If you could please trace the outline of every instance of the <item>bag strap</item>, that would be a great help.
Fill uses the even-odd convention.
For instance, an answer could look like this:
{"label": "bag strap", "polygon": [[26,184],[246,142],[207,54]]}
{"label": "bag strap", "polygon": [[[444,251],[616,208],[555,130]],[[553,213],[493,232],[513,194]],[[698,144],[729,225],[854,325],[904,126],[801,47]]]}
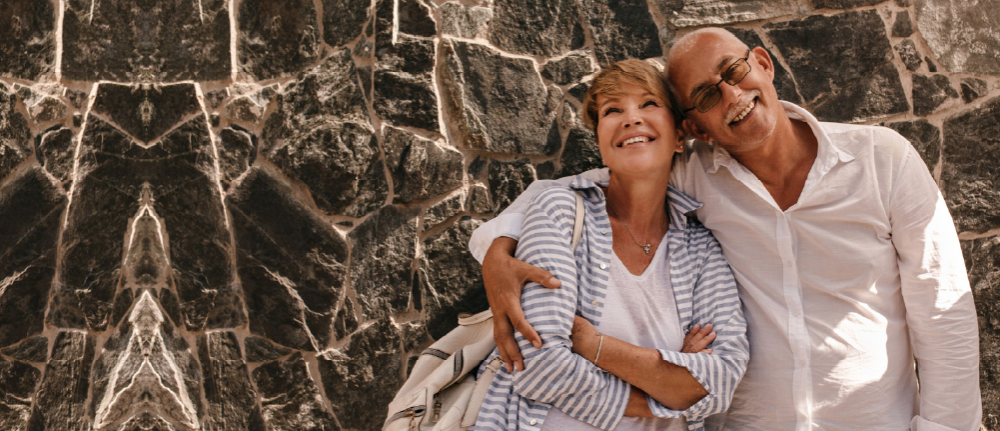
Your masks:
{"label": "bag strap", "polygon": [[575,222],[573,231],[571,244],[572,250],[575,255],[575,252],[582,236],[584,217],[584,204],[583,199],[579,191],[575,191],[576,203]]}

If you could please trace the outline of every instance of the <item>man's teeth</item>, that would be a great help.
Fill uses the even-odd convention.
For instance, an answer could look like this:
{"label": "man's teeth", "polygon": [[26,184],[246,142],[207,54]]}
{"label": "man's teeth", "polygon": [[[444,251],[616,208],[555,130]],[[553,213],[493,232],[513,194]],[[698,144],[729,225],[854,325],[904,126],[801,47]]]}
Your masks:
{"label": "man's teeth", "polygon": [[620,147],[624,147],[626,146],[634,143],[647,142],[649,141],[649,137],[639,136],[637,137],[629,138],[621,143]]}
{"label": "man's teeth", "polygon": [[754,107],[755,105],[755,100],[754,98],[742,112],[741,112],[733,119],[733,123],[741,121]]}

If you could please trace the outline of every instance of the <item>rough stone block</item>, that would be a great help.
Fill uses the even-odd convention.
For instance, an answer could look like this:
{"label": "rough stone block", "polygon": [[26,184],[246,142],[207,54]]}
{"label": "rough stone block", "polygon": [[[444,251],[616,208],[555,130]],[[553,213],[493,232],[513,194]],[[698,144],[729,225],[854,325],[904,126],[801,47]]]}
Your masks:
{"label": "rough stone block", "polygon": [[[802,104],[802,98],[799,96],[793,76],[782,65],[772,54],[771,56],[775,71],[773,83],[780,100],[789,101],[798,104]],[[735,35],[750,48],[765,46],[763,42],[755,31],[750,29],[726,28]]]}
{"label": "rough stone block", "polygon": [[245,337],[244,343],[246,347],[246,362],[265,362],[274,360],[290,354],[294,351],[287,348],[270,342],[263,338],[255,336]]}
{"label": "rough stone block", "polygon": [[394,202],[405,203],[428,198],[461,187],[463,167],[462,154],[455,150],[441,146],[433,141],[422,138],[404,130],[386,126],[383,131],[386,162],[393,178],[395,198]]}
{"label": "rough stone block", "polygon": [[581,125],[575,125],[569,132],[563,152],[560,161],[562,167],[556,176],[559,177],[578,174],[588,170],[604,166],[602,160],[596,141],[594,133],[589,129]]}
{"label": "rough stone block", "polygon": [[535,171],[529,159],[521,159],[511,162],[502,162],[494,160],[490,163],[488,176],[489,188],[492,192],[493,212],[498,214],[517,198],[528,185],[536,179]]}
{"label": "rough stone block", "polygon": [[456,2],[448,2],[440,5],[441,23],[441,33],[445,35],[457,36],[464,38],[475,38],[481,36],[487,25],[491,20],[493,15],[493,9],[485,7],[473,6],[466,6]]}
{"label": "rough stone block", "polygon": [[187,80],[215,80],[227,78],[231,75],[229,2],[224,0],[203,0],[196,2],[181,0],[168,0],[153,2],[136,2],[128,0],[104,0],[99,2],[81,1],[66,1],[63,21],[62,75],[66,78],[83,81],[106,80],[149,84]]}
{"label": "rough stone block", "polygon": [[660,11],[661,16],[676,27],[690,27],[710,25],[724,25],[742,22],[755,21],[781,16],[794,14],[798,7],[798,3],[792,0],[767,1],[763,0],[703,0],[695,1],[673,0],[653,0],[649,3]]}
{"label": "rough stone block", "polygon": [[542,73],[543,77],[550,80],[559,85],[566,85],[578,82],[585,76],[597,71],[589,56],[584,53],[572,53],[560,59],[550,61],[543,66]]}
{"label": "rough stone block", "polygon": [[370,8],[371,4],[370,0],[323,0],[323,25],[324,31],[323,38],[326,43],[332,47],[338,47],[356,39],[362,34],[363,27],[371,18]]}
{"label": "rough stone block", "polygon": [[379,429],[385,419],[385,409],[402,383],[399,378],[401,371],[400,331],[386,318],[376,322],[364,330],[352,336],[350,342],[344,349],[331,351],[318,357],[321,380],[334,411],[344,429]]}
{"label": "rough stone block", "polygon": [[1000,8],[989,7],[977,2],[953,2],[949,0],[914,0],[917,25],[921,35],[937,59],[950,73],[976,73],[996,76],[1000,67]]}
{"label": "rough stone block", "polygon": [[945,163],[941,179],[942,187],[951,212],[959,231],[983,232],[1000,226],[1000,173],[995,167],[1000,165],[1000,99],[993,99],[984,103],[981,109],[964,112],[945,120],[943,130]]}
{"label": "rough stone block", "polygon": [[[596,58],[601,65],[607,65],[617,61],[629,58],[649,58],[663,56],[663,51],[660,39],[659,30],[654,22],[647,3],[643,0],[624,0],[620,1],[598,0],[582,0],[581,2],[586,24],[593,40]],[[669,39],[673,35],[665,35],[664,39]]]}
{"label": "rough stone block", "polygon": [[0,7],[0,42],[0,76],[6,76],[28,80],[39,80],[42,75],[52,71],[55,57],[55,38],[54,27],[56,19],[53,3],[46,1],[18,0],[7,0]]}
{"label": "rough stone block", "polygon": [[[909,108],[897,72],[890,62],[892,55],[884,24],[875,10],[847,12],[830,16],[815,16],[793,21],[766,25],[764,28],[771,40],[778,46],[796,79],[800,93],[819,118],[828,121],[863,121],[904,112]],[[818,67],[815,65],[834,65],[838,67]]]}
{"label": "rough stone block", "polygon": [[469,194],[469,199],[467,206],[472,212],[481,214],[488,213],[492,213],[493,207],[489,190],[483,184],[474,184],[471,188]]}
{"label": "rough stone block", "polygon": [[909,37],[914,31],[908,10],[900,11],[896,16],[895,21],[892,27],[891,32],[892,37]]}
{"label": "rough stone block", "polygon": [[351,272],[352,286],[356,293],[362,315],[367,319],[375,319],[406,310],[410,301],[412,277],[412,264],[416,251],[416,219],[418,208],[408,209],[396,206],[386,206],[371,215],[350,233],[349,237],[352,245],[351,258]]}
{"label": "rough stone block", "polygon": [[441,223],[464,210],[463,206],[467,200],[467,195],[463,192],[448,197],[427,209],[424,215],[423,226],[423,230],[425,231]]}
{"label": "rough stone block", "polygon": [[44,169],[54,177],[61,181],[65,181],[69,179],[73,168],[75,145],[76,143],[75,134],[71,129],[63,128],[56,128],[56,129],[45,132],[36,141],[38,144],[35,150],[36,156]]}
{"label": "rough stone block", "polygon": [[[36,385],[41,377],[41,372],[33,366],[18,362],[0,359],[0,393],[5,394],[0,401],[0,428],[7,430],[28,430],[27,424],[31,414],[31,403]],[[44,351],[42,354],[44,362]]]}
{"label": "rough stone block", "polygon": [[15,93],[11,92],[4,86],[0,84],[0,178],[6,177],[11,171],[15,167],[32,154],[31,133],[27,121],[15,108],[17,100]]}
{"label": "rough stone block", "polygon": [[5,355],[18,360],[28,362],[45,362],[48,354],[48,339],[42,336],[31,337],[16,345],[4,348],[0,351]]}
{"label": "rough stone block", "polygon": [[857,7],[870,6],[883,2],[885,0],[813,0],[813,6],[818,9],[848,9]]}
{"label": "rough stone block", "polygon": [[950,98],[958,98],[959,94],[952,86],[950,81],[947,76],[941,75],[937,75],[929,76],[914,74],[912,78],[913,88],[912,86],[913,109],[914,114],[920,116],[925,116],[934,112],[943,103]]}
{"label": "rough stone block", "polygon": [[547,137],[558,108],[558,99],[552,96],[541,80],[531,60],[507,57],[482,45],[456,41],[442,43],[446,63],[442,78],[447,94],[448,106],[453,116],[462,144],[468,147],[501,153],[540,155],[550,155],[559,149],[548,145]]}
{"label": "rough stone block", "polygon": [[247,171],[257,158],[257,141],[256,137],[237,127],[223,129],[218,135],[218,142],[219,164],[224,184],[228,185]]}
{"label": "rough stone block", "polygon": [[54,341],[51,354],[45,368],[44,377],[35,398],[35,404],[29,422],[28,429],[84,429],[88,427],[85,404],[90,386],[89,371],[94,360],[94,337],[82,333],[65,331],[58,333]]}
{"label": "rough stone block", "polygon": [[970,78],[963,78],[960,85],[962,94],[962,98],[965,103],[969,103],[983,96],[989,91],[988,84],[981,79],[969,77]]}
{"label": "rough stone block", "polygon": [[191,84],[164,85],[155,90],[149,89],[144,90],[125,85],[104,83],[98,86],[97,94],[93,107],[94,112],[102,114],[116,126],[129,135],[148,145],[192,115],[200,112],[195,86]]}
{"label": "rough stone block", "polygon": [[938,162],[940,158],[941,142],[941,131],[935,126],[924,120],[917,120],[915,121],[891,123],[886,125],[900,133],[904,137],[910,141],[921,157],[927,166],[929,171],[933,172],[935,166]]}
{"label": "rough stone block", "polygon": [[288,347],[313,351],[325,348],[330,338],[330,329],[336,305],[343,294],[348,247],[342,236],[332,229],[329,223],[297,201],[292,190],[272,173],[254,168],[228,196],[227,205],[232,216],[237,255],[237,265],[248,313],[251,332]]}
{"label": "rough stone block", "polygon": [[488,308],[479,264],[468,251],[466,246],[473,231],[483,222],[466,217],[434,237],[427,238],[424,242],[424,256],[422,264],[422,270],[426,278],[427,291],[423,295],[425,321],[431,337],[438,339],[456,326],[458,314],[462,312],[477,313]]}
{"label": "rough stone block", "polygon": [[[282,430],[331,431],[340,429],[332,415],[325,409],[323,400],[307,369],[308,366],[300,352],[286,360],[267,363],[254,370],[252,374],[261,398],[261,414],[268,429]],[[368,408],[370,412],[375,412],[375,408]]]}
{"label": "rough stone block", "polygon": [[367,114],[361,88],[357,84],[355,66],[347,49],[337,52],[284,88],[278,95],[278,111],[270,116],[262,133],[261,153],[291,178],[300,181],[307,186],[317,207],[330,214],[341,214],[358,217],[370,212],[385,202],[388,186],[374,131]]}
{"label": "rough stone block", "polygon": [[978,316],[980,339],[980,386],[982,395],[983,423],[989,431],[1000,425],[1000,310],[998,306],[1000,302],[1000,237],[993,237],[961,242]]}
{"label": "rough stone block", "polygon": [[378,33],[376,37],[375,55],[376,62],[373,74],[373,108],[380,117],[397,125],[415,127],[436,131],[440,129],[438,122],[437,95],[433,83],[433,74],[435,50],[433,41],[398,34],[396,43],[389,42],[387,33]]}
{"label": "rough stone block", "polygon": [[895,48],[908,71],[915,71],[924,63],[913,41],[908,39],[894,46]]}
{"label": "rough stone block", "polygon": [[489,39],[494,45],[502,50],[518,54],[544,56],[559,55],[583,46],[584,35],[580,20],[580,12],[576,2],[571,0],[539,1],[498,0],[494,3],[493,16],[489,25]]}
{"label": "rough stone block", "polygon": [[233,331],[207,333],[198,338],[198,354],[204,379],[204,393],[207,404],[206,413],[202,423],[203,429],[234,430],[248,430],[254,420],[253,416],[257,416],[257,421],[262,421],[256,402],[256,393],[251,384],[247,368],[240,350],[239,342]]}
{"label": "rough stone block", "polygon": [[322,40],[317,27],[317,14],[313,0],[245,0],[240,3],[238,18],[238,59],[241,70],[260,80],[293,74],[319,58]]}

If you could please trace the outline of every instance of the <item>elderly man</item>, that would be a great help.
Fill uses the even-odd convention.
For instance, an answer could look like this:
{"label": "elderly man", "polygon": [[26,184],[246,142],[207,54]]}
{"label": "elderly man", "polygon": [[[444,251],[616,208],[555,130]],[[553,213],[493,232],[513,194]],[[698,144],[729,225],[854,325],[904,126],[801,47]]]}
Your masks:
{"label": "elderly man", "polygon": [[[748,323],[751,359],[728,413],[710,418],[708,429],[757,430],[976,431],[981,425],[981,400],[979,387],[978,325],[958,238],[942,196],[921,158],[905,139],[885,127],[821,123],[803,108],[776,99],[773,62],[764,48],[750,48],[724,29],[702,29],[678,39],[669,54],[667,68],[671,90],[683,112],[683,130],[698,139],[674,166],[672,184],[704,204],[695,214],[717,237],[738,281]],[[497,320],[496,337],[507,365],[522,367],[519,350],[511,336],[512,326],[534,341],[538,337],[525,321],[519,304],[520,286],[528,279],[553,288],[560,284],[550,274],[512,259],[525,202],[552,182],[539,180],[500,216],[476,230],[469,247],[483,263],[484,280]],[[604,169],[583,174],[599,182],[608,180]]]}

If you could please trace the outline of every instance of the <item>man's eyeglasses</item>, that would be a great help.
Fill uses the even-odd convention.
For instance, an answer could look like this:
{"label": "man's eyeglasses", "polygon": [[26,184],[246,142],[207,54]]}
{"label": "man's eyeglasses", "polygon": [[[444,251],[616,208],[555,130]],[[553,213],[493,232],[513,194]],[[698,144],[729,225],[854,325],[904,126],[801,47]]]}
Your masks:
{"label": "man's eyeglasses", "polygon": [[681,111],[682,115],[692,110],[697,109],[700,113],[705,113],[715,106],[721,98],[721,91],[718,85],[725,81],[728,85],[734,86],[741,82],[750,71],[751,67],[747,61],[751,51],[748,49],[746,56],[733,62],[721,75],[721,79],[713,85],[707,86],[698,91],[694,96],[694,106]]}

